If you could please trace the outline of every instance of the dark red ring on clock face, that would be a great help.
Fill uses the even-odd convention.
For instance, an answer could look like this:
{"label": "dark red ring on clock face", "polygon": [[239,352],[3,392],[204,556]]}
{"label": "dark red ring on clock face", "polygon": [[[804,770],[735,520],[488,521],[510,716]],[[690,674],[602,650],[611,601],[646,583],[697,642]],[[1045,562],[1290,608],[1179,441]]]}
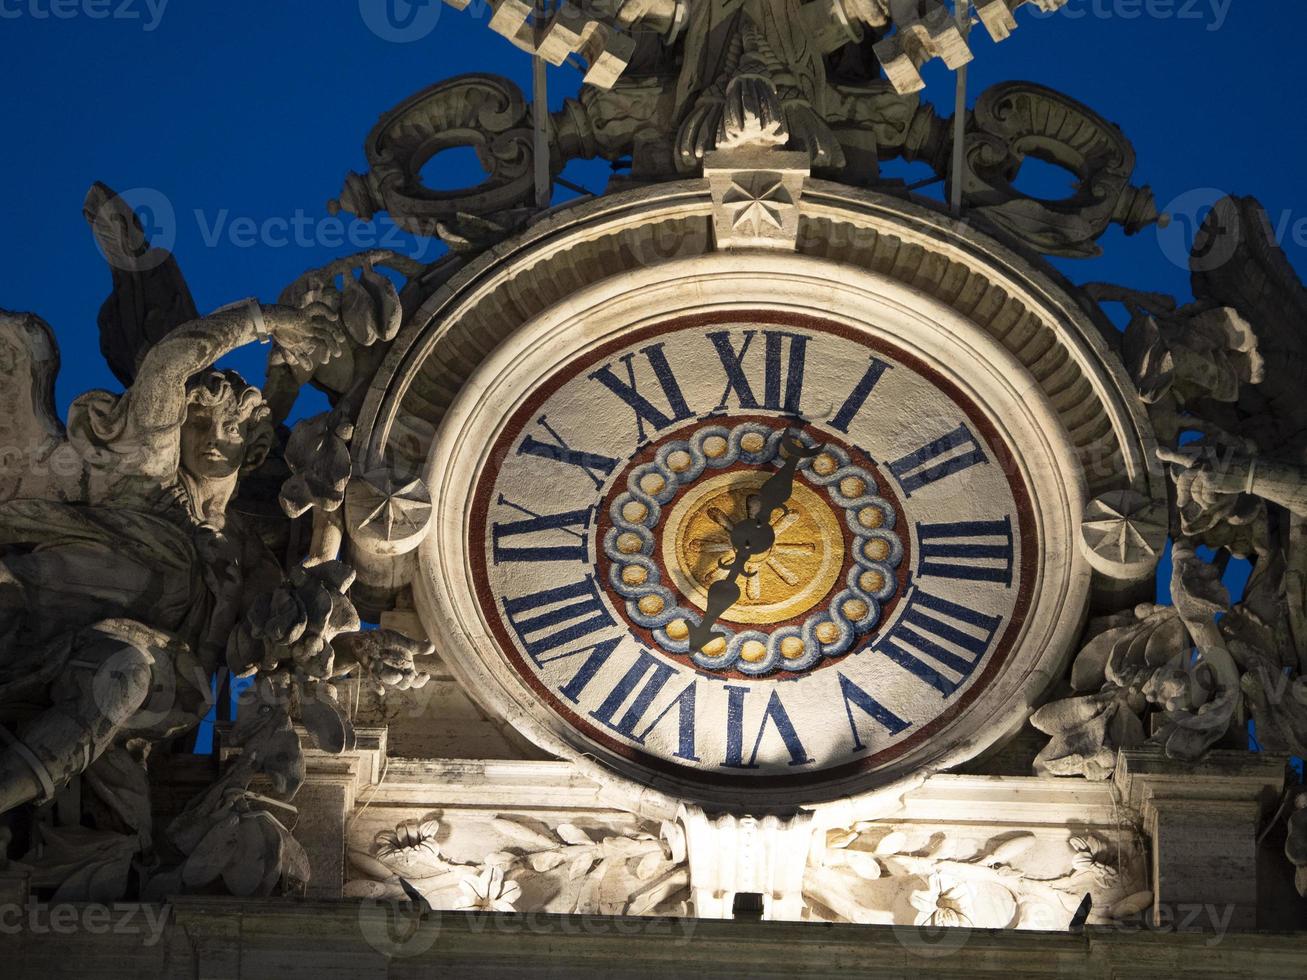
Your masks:
{"label": "dark red ring on clock face", "polygon": [[[1002,670],[1011,653],[1033,600],[1038,557],[1035,517],[1030,493],[1020,477],[1016,458],[999,437],[997,429],[974,402],[957,385],[914,356],[847,325],[801,314],[760,310],[736,310],[686,316],[634,331],[555,372],[515,411],[497,439],[474,491],[468,530],[468,544],[476,596],[499,648],[509,664],[548,709],[603,750],[662,776],[703,787],[707,799],[715,790],[819,787],[880,770],[927,742],[970,707]],[[697,769],[645,753],[613,737],[556,695],[531,668],[506,627],[487,573],[487,532],[494,487],[503,461],[511,456],[513,446],[550,397],[589,367],[643,342],[686,329],[743,323],[791,328],[843,338],[895,362],[926,379],[964,413],[1003,472],[1016,505],[1020,542],[1020,579],[1014,583],[1014,606],[992,651],[974,679],[945,710],[887,749],[845,764],[793,773],[749,776],[719,769]]]}

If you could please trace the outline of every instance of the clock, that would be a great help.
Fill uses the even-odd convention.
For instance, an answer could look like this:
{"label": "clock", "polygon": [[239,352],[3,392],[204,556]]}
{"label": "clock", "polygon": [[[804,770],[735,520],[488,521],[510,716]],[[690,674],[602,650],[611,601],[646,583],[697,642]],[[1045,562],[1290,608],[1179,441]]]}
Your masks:
{"label": "clock", "polygon": [[419,586],[432,634],[459,675],[539,744],[643,787],[705,802],[810,803],[858,792],[972,755],[1019,721],[1059,669],[1069,635],[1083,620],[1090,573],[1069,543],[1084,497],[1063,429],[1010,355],[954,312],[872,276],[790,256],[709,256],[593,287],[527,324],[483,361],[455,401],[434,446],[427,476],[440,514],[436,531],[422,546]]}

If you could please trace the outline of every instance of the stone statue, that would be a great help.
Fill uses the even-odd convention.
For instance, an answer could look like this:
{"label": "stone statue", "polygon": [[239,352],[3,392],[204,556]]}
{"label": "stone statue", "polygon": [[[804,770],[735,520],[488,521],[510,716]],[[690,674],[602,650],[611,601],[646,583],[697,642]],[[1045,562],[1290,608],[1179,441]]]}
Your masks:
{"label": "stone statue", "polygon": [[[55,413],[52,391],[60,360],[51,329],[35,315],[0,312],[0,724],[0,815],[28,804],[48,804],[80,776],[116,817],[78,832],[110,841],[85,850],[35,824],[45,858],[29,865],[67,897],[91,897],[72,882],[95,877],[101,898],[123,898],[125,862],[101,867],[105,851],[129,858],[139,851],[161,894],[200,882],[199,846],[210,828],[234,818],[264,842],[262,872],[231,879],[266,894],[281,879],[302,880],[304,864],[284,827],[247,801],[249,781],[264,772],[293,796],[304,764],[291,720],[299,720],[325,751],[342,751],[354,738],[332,683],[352,675],[376,689],[422,686],[427,677],[415,664],[431,647],[385,631],[364,634],[348,593],[355,576],[338,558],[340,538],[322,531],[300,558],[275,556],[256,527],[233,508],[243,480],[276,453],[293,471],[280,496],[286,521],[313,511],[316,533],[321,515],[339,508],[352,470],[348,445],[355,369],[397,333],[400,305],[395,285],[371,269],[389,253],[370,254],[310,273],[275,306],[248,301],[184,322],[176,313],[194,310],[174,259],[156,256],[122,200],[98,184],[88,197],[88,216],[114,271],[115,290],[101,315],[103,348],[127,388],[123,394],[93,391],[73,401],[66,428]],[[222,792],[195,800],[186,820],[159,837],[152,826],[144,769],[150,750],[194,729],[213,704],[213,678],[228,668],[236,675],[260,675],[256,696],[230,740],[253,753],[248,763],[224,776]],[[213,367],[227,353],[257,342],[268,343],[277,410],[237,374]],[[277,430],[303,384],[311,380],[334,392],[333,421],[314,420],[297,426],[283,450]]]}
{"label": "stone statue", "polygon": [[[280,582],[280,569],[258,539],[226,512],[242,474],[261,465],[275,441],[262,395],[233,373],[210,370],[215,361],[240,346],[268,336],[291,358],[328,359],[340,346],[332,324],[313,311],[248,305],[181,326],[148,352],[130,389],[120,396],[98,391],[78,398],[71,408],[67,439],[49,438],[61,427],[47,405],[30,398],[52,381],[50,328],[35,317],[3,314],[0,335],[11,380],[5,389],[6,442],[12,446],[40,448],[6,458],[0,511],[0,642],[6,651],[4,696],[12,686],[31,688],[33,663],[12,654],[25,650],[50,673],[52,659],[66,662],[54,683],[61,693],[85,689],[73,703],[66,698],[24,726],[0,759],[0,812],[49,795],[137,723],[133,719],[162,674],[175,674],[164,684],[192,705],[190,724],[202,717],[210,677],[247,602]],[[172,735],[184,719],[177,717],[166,732]]]}
{"label": "stone statue", "polygon": [[[1307,410],[1301,396],[1307,341],[1307,292],[1269,233],[1265,213],[1252,199],[1225,198],[1216,205],[1195,241],[1192,260],[1195,303],[1180,309],[1169,299],[1095,287],[1089,291],[1101,299],[1122,302],[1135,313],[1122,343],[1124,359],[1153,423],[1172,486],[1173,606],[1146,606],[1105,620],[1092,629],[1071,673],[1074,696],[1043,706],[1030,719],[1052,739],[1036,760],[1037,771],[1102,779],[1114,771],[1117,750],[1155,740],[1174,760],[1193,761],[1218,744],[1245,744],[1248,719],[1261,750],[1301,756],[1307,753]],[[1250,560],[1253,568],[1242,599],[1233,605],[1220,579],[1234,558]],[[1298,889],[1307,895],[1307,881],[1299,874]],[[1211,549],[1211,560],[1199,557],[1199,548]]]}
{"label": "stone statue", "polygon": [[845,159],[838,141],[825,121],[827,88],[824,53],[802,16],[799,0],[715,0],[690,6],[683,65],[676,85],[676,114],[683,118],[677,142],[677,165],[683,170],[693,170],[702,164],[706,151],[730,144],[732,135],[743,132],[751,123],[774,136],[774,142],[783,144],[791,138],[807,149],[816,168],[842,167]]}

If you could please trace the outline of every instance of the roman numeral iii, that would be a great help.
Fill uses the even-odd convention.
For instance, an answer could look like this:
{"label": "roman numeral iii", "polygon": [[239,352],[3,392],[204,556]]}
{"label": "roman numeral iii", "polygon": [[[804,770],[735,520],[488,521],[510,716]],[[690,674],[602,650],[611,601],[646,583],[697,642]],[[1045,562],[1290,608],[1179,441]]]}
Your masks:
{"label": "roman numeral iii", "polygon": [[917,575],[921,577],[929,576],[959,580],[996,582],[1011,587],[1013,567],[1013,538],[1011,517],[996,521],[972,521],[930,524],[918,523],[917,529],[921,560]]}

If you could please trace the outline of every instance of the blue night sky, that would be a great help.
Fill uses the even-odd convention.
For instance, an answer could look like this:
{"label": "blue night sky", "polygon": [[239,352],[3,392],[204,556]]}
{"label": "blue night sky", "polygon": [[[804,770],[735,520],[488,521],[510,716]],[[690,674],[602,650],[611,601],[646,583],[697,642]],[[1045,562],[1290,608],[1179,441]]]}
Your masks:
{"label": "blue night sky", "polygon": [[[0,104],[4,132],[5,218],[0,234],[0,305],[46,317],[61,341],[64,363],[57,394],[60,410],[85,389],[116,386],[99,355],[96,316],[111,281],[81,213],[82,197],[96,179],[155,209],[156,244],[172,244],[202,312],[253,295],[269,302],[302,271],[354,251],[324,209],[350,169],[365,171],[362,142],[380,113],[432,82],[472,70],[504,74],[528,88],[529,59],[487,28],[484,3],[461,13],[428,0],[413,10],[405,0],[388,0],[415,18],[406,43],[396,41],[379,0],[0,0],[0,44],[7,76]],[[1067,92],[1119,124],[1138,150],[1137,182],[1153,186],[1160,206],[1190,213],[1223,192],[1257,195],[1267,207],[1292,263],[1307,273],[1307,203],[1302,186],[1307,127],[1282,95],[1300,90],[1299,32],[1285,27],[1277,4],[1223,0],[1072,0],[1067,10],[1049,17],[1023,9],[1020,29],[1003,45],[993,45],[982,30],[973,36],[972,95],[1001,80],[1024,78]],[[1188,298],[1186,221],[1170,233],[1107,234],[1104,259],[1056,264],[1076,282],[1107,281]],[[474,183],[478,169],[456,150],[427,167],[433,181],[449,188]],[[928,95],[944,116],[952,114],[953,76],[936,61],[928,68]],[[580,86],[576,70],[551,70],[551,102],[555,108]],[[608,165],[575,163],[565,176],[600,192]],[[1033,175],[1026,189],[1056,198],[1070,185],[1067,175]],[[257,380],[265,352],[257,349],[233,356],[229,364]],[[407,238],[404,250],[429,260],[441,253],[439,244]],[[356,234],[387,234],[387,228],[355,228]],[[307,398],[300,414],[321,407]]]}

